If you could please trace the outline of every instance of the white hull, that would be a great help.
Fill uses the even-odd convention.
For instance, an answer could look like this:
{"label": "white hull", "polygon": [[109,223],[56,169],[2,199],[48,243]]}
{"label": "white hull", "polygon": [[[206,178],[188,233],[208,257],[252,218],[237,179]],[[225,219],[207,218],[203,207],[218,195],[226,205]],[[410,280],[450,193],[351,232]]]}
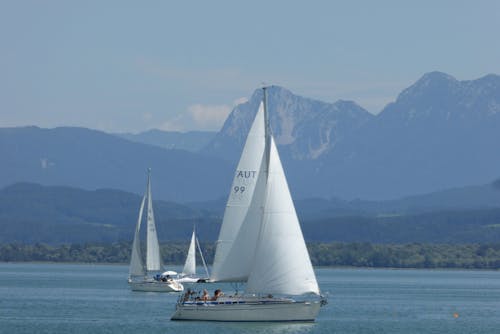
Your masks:
{"label": "white hull", "polygon": [[205,283],[209,282],[209,279],[207,278],[201,278],[197,277],[185,276],[186,277],[177,278],[174,280],[180,283]]}
{"label": "white hull", "polygon": [[293,321],[306,322],[314,321],[318,314],[321,305],[321,301],[302,302],[285,299],[275,299],[255,300],[233,299],[226,298],[213,302],[187,302],[178,304],[175,312],[170,320],[187,320],[210,321],[237,322],[289,322]]}
{"label": "white hull", "polygon": [[129,281],[129,284],[132,291],[156,292],[180,292],[184,290],[183,285],[177,282],[147,281]]}

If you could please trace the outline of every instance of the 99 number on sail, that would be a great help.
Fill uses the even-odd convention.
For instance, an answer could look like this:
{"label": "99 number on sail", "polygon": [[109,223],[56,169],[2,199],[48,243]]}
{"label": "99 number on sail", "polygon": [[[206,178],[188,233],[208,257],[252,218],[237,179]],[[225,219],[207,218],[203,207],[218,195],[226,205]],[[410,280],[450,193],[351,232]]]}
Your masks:
{"label": "99 number on sail", "polygon": [[245,186],[236,186],[232,189],[234,189],[234,191],[236,194],[239,193],[241,194],[242,193],[245,191]]}

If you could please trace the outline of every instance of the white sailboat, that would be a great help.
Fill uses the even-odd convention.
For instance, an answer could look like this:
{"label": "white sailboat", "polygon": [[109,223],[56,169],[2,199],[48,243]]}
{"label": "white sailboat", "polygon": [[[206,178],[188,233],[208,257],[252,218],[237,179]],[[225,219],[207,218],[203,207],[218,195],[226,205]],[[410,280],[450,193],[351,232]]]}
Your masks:
{"label": "white sailboat", "polygon": [[[209,278],[208,268],[207,267],[201,248],[194,229],[193,230],[191,240],[186,259],[182,272],[176,280],[177,282],[184,283],[202,283],[206,282]],[[198,250],[204,267],[205,273],[205,277],[200,277],[196,272],[196,247]]]}
{"label": "white sailboat", "polygon": [[314,272],[304,240],[275,143],[271,134],[267,115],[266,92],[264,87],[264,97],[248,135],[233,181],[217,244],[211,278],[215,282],[246,282],[245,293],[231,296],[222,296],[209,301],[191,299],[187,293],[179,299],[172,320],[249,321],[314,321],[324,300],[321,296]]}
{"label": "white sailboat", "polygon": [[[152,202],[151,189],[151,177],[150,168],[148,170],[147,188],[142,200],[141,204],[132,247],[131,258],[128,283],[133,291],[171,292],[183,291],[183,285],[175,281],[169,275],[161,274],[162,267],[160,253],[160,249],[156,231]],[[140,229],[143,216],[143,212],[145,204],[147,205],[146,220],[146,265],[144,265],[141,254],[140,237]]]}

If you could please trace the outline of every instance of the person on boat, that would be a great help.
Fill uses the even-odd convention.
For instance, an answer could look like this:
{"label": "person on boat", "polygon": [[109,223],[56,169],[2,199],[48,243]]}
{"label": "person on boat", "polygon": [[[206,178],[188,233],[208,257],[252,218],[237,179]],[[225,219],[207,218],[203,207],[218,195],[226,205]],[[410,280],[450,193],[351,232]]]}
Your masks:
{"label": "person on boat", "polygon": [[203,294],[201,298],[203,301],[207,301],[209,299],[209,295],[207,290],[205,288],[203,291]]}
{"label": "person on boat", "polygon": [[223,292],[219,289],[218,289],[214,291],[214,298],[213,296],[212,301],[216,301],[219,297],[223,296]]}
{"label": "person on boat", "polygon": [[183,302],[189,301],[191,297],[191,296],[195,294],[194,290],[193,292],[189,287],[184,295],[183,300]]}
{"label": "person on boat", "polygon": [[170,275],[162,275],[160,280],[163,282],[165,282],[172,283],[173,281],[173,280]]}

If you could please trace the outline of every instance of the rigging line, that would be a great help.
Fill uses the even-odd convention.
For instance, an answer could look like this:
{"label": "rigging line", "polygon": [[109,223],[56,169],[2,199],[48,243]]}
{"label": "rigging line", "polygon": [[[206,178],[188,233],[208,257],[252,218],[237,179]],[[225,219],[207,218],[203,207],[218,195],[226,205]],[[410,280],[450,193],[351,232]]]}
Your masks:
{"label": "rigging line", "polygon": [[208,278],[210,277],[207,265],[206,264],[202,251],[200,245],[199,241],[197,237],[195,237],[196,242],[202,261],[207,277]]}

